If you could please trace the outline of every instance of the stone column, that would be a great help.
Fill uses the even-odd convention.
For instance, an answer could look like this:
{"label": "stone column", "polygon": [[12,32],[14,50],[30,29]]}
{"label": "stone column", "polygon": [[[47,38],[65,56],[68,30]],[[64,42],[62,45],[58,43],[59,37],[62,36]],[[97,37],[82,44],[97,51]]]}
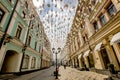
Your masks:
{"label": "stone column", "polygon": [[114,49],[116,54],[120,64],[120,49],[117,43],[114,43],[113,46]]}
{"label": "stone column", "polygon": [[0,52],[0,71],[2,67],[2,66],[5,56],[6,52],[5,54],[5,46],[2,46]]}
{"label": "stone column", "polygon": [[116,70],[120,70],[117,60],[113,51],[110,45],[107,45],[106,48],[106,50],[108,54],[109,58],[111,62],[112,63],[113,63],[116,69]]}
{"label": "stone column", "polygon": [[105,69],[104,63],[100,52],[99,51],[95,51],[95,55],[96,59],[95,66],[96,69]]}
{"label": "stone column", "polygon": [[113,51],[111,47],[109,42],[107,41],[109,40],[104,39],[104,44],[106,44],[105,49],[106,47],[107,54],[111,63],[113,63],[116,69],[119,70],[119,66],[117,60]]}

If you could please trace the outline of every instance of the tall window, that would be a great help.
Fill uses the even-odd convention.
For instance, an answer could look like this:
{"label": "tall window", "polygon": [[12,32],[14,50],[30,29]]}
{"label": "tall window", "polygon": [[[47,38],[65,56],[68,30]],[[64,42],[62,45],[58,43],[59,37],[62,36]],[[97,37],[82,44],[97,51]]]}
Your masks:
{"label": "tall window", "polygon": [[23,11],[21,15],[23,19],[24,18],[26,17],[26,13]]}
{"label": "tall window", "polygon": [[89,12],[92,13],[92,9],[90,8],[89,7]]}
{"label": "tall window", "polygon": [[26,0],[25,4],[26,8],[28,8],[28,4]]}
{"label": "tall window", "polygon": [[5,14],[5,13],[0,7],[0,24],[2,20]]}
{"label": "tall window", "polygon": [[36,51],[37,43],[37,42],[35,42],[35,49]]}
{"label": "tall window", "polygon": [[117,9],[115,7],[113,3],[112,3],[107,7],[107,11],[111,17],[112,16],[116,14],[114,13],[117,13]]}
{"label": "tall window", "polygon": [[29,36],[28,39],[28,44],[30,47],[31,40],[31,36]]}
{"label": "tall window", "polygon": [[100,21],[103,26],[106,22],[107,22],[105,17],[103,13],[99,18],[100,18]]}
{"label": "tall window", "polygon": [[96,4],[97,4],[98,0],[93,0],[93,3]]}
{"label": "tall window", "polygon": [[97,22],[94,22],[93,25],[95,31],[99,30],[98,29],[98,25]]}
{"label": "tall window", "polygon": [[35,56],[34,58],[33,56],[31,63],[31,68],[35,68],[36,60]]}
{"label": "tall window", "polygon": [[15,38],[16,36],[19,40],[21,35],[22,29],[18,24],[17,32],[16,30],[16,35]]}
{"label": "tall window", "polygon": [[25,54],[22,67],[23,69],[27,69],[29,65],[29,57],[30,56],[26,55]]}

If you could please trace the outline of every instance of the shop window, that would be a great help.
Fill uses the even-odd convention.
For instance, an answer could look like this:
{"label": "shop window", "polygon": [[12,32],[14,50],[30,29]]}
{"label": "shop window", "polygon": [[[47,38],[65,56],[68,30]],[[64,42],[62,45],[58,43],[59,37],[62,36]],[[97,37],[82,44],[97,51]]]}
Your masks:
{"label": "shop window", "polygon": [[23,69],[27,69],[29,65],[29,59],[30,59],[28,55],[25,55],[24,58],[22,67]]}
{"label": "shop window", "polygon": [[16,32],[16,36],[15,37],[19,39],[20,39],[20,37],[22,32],[22,28],[18,25],[17,31]]}
{"label": "shop window", "polygon": [[95,31],[99,30],[98,29],[98,25],[97,22],[94,22],[93,25]]}
{"label": "shop window", "polygon": [[110,16],[116,15],[114,14],[117,13],[117,10],[112,2],[111,3],[107,8],[107,11]]}
{"label": "shop window", "polygon": [[5,13],[0,7],[0,24],[2,20],[5,14]]}
{"label": "shop window", "polygon": [[107,22],[105,17],[103,13],[99,18],[100,18],[100,21],[103,26],[106,22]]}
{"label": "shop window", "polygon": [[35,56],[34,58],[33,56],[31,63],[31,68],[35,68],[36,60]]}

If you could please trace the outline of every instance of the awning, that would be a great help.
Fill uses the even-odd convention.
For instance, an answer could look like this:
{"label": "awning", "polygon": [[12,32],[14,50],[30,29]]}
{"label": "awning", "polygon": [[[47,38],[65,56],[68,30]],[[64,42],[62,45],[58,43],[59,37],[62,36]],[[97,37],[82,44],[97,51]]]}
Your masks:
{"label": "awning", "polygon": [[82,55],[81,53],[78,57],[79,60],[82,56]]}
{"label": "awning", "polygon": [[113,43],[117,43],[120,42],[120,32],[119,32],[115,34],[112,38],[110,42],[111,45],[113,45]]}
{"label": "awning", "polygon": [[85,52],[83,56],[84,57],[85,57],[89,56],[90,50],[89,50]]}
{"label": "awning", "polygon": [[102,42],[101,42],[97,44],[94,50],[95,51],[100,51],[101,45],[102,47]]}

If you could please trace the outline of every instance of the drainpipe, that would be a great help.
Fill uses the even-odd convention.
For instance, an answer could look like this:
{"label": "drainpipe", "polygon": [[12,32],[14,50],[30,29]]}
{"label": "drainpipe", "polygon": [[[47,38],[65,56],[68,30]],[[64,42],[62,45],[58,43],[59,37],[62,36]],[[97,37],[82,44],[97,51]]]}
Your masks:
{"label": "drainpipe", "polygon": [[[25,53],[27,46],[28,39],[29,35],[30,26],[32,21],[32,19],[30,19],[30,21],[28,27],[28,31],[27,32],[25,44],[23,49],[22,50],[23,53],[21,62],[19,71],[22,72],[22,67],[25,54]],[[30,18],[32,18],[32,14],[31,17]]]}
{"label": "drainpipe", "polygon": [[43,50],[44,42],[43,44],[44,38],[43,40],[44,35],[43,37],[43,30],[42,32],[42,41],[41,39],[42,43],[42,47],[41,56],[41,63],[40,67],[42,70],[43,64],[42,66],[43,62],[42,64],[43,58],[42,60],[43,56]]}
{"label": "drainpipe", "polygon": [[0,51],[1,49],[3,44],[6,36],[7,34],[7,30],[8,32],[9,26],[10,24],[14,13],[17,5],[18,4],[18,0],[16,0],[16,1],[11,14],[8,22],[4,33],[1,39],[0,44]]}
{"label": "drainpipe", "polygon": [[43,55],[43,48],[42,46],[41,58],[41,63],[40,67],[42,70],[42,63],[43,59],[42,61]]}

